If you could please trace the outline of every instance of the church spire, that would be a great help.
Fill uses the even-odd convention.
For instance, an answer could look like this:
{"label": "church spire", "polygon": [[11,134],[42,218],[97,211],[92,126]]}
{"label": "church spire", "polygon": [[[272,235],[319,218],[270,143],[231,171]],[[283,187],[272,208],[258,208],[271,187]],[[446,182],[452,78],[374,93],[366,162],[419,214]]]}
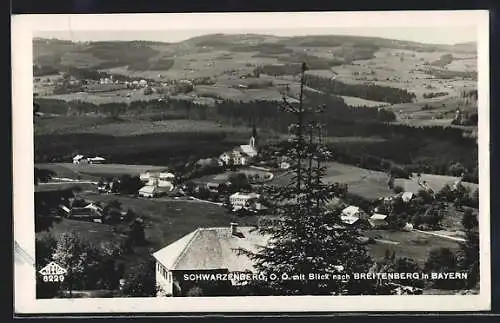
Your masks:
{"label": "church spire", "polygon": [[250,140],[250,144],[253,148],[254,147],[256,146],[257,138],[257,132],[255,123],[255,119],[253,119],[252,122],[252,135]]}

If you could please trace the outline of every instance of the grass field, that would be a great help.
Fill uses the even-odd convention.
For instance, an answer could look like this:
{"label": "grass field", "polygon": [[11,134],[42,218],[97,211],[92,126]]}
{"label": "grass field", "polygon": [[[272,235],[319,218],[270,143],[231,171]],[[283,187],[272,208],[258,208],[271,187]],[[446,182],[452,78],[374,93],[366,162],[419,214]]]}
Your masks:
{"label": "grass field", "polygon": [[256,169],[250,168],[243,168],[234,172],[230,171],[223,172],[218,174],[208,175],[195,179],[193,179],[194,182],[201,183],[224,183],[228,181],[231,175],[231,174],[238,173],[243,173],[249,175],[251,175],[258,174],[262,179],[264,176],[268,176],[272,174],[271,173],[264,171]]}
{"label": "grass field", "polygon": [[48,183],[40,183],[36,186],[35,187],[35,192],[56,191],[64,190],[69,189],[76,191],[84,191],[88,190],[91,191],[96,189],[96,186],[94,184],[86,183],[59,182],[50,182]]}
{"label": "grass field", "polygon": [[80,177],[85,179],[85,175],[90,175],[94,179],[103,176],[116,176],[126,174],[135,176],[148,170],[157,171],[165,169],[165,166],[139,165],[111,164],[88,164],[84,163],[80,164],[66,163],[55,163],[51,164],[45,163],[37,164],[38,167],[54,171],[60,177],[72,178],[76,179]]}
{"label": "grass field", "polygon": [[93,128],[99,125],[105,125],[118,122],[110,118],[106,118],[101,116],[80,116],[76,117],[72,116],[57,116],[59,117],[43,118],[38,119],[36,123],[34,128],[36,136],[41,135],[63,133],[73,133],[86,128]]}
{"label": "grass field", "polygon": [[[333,162],[327,163],[327,172],[323,182],[332,183],[338,182],[347,184],[349,192],[363,197],[369,199],[375,199],[388,196],[393,194],[392,190],[388,188],[387,184],[388,178],[386,173],[382,172],[369,170],[350,165]],[[426,181],[428,185],[436,191],[438,191],[446,184],[452,184],[456,179],[455,177],[439,175],[421,174],[422,181]],[[417,193],[421,188],[417,183],[417,179],[405,179],[399,178],[395,180],[395,186],[401,186],[406,191]],[[271,184],[278,185],[285,185],[290,182],[291,175],[285,175],[274,178]],[[477,188],[479,184],[467,183],[464,182],[463,185],[473,190]]]}
{"label": "grass field", "polygon": [[350,106],[364,106],[373,107],[384,106],[389,105],[385,102],[381,102],[368,100],[360,98],[354,97],[345,96],[341,96],[344,100],[345,103]]}
{"label": "grass field", "polygon": [[148,121],[136,121],[93,126],[79,130],[74,133],[87,133],[117,136],[132,136],[161,133],[177,133],[181,132],[200,133],[240,132],[243,133],[250,131],[245,127],[232,127],[219,124],[213,121],[178,119],[176,120]]}
{"label": "grass field", "polygon": [[[82,92],[53,95],[40,96],[45,98],[56,99],[67,101],[78,101],[89,102],[95,104],[102,104],[118,102],[125,103],[125,102],[142,101],[156,100],[162,97],[161,95],[155,93],[148,95],[144,95],[143,91],[137,90],[136,91],[130,90],[118,90],[114,91],[96,93]],[[126,96],[130,94],[129,98]]]}
{"label": "grass field", "polygon": [[371,256],[376,259],[380,259],[384,257],[386,250],[396,253],[396,257],[405,257],[410,258],[417,262],[420,266],[424,265],[432,249],[437,248],[449,248],[455,252],[460,246],[457,242],[444,238],[428,235],[413,231],[411,232],[392,231],[382,230],[370,230],[364,232],[364,235],[375,238],[396,242],[399,244],[393,244],[378,242],[366,246]]}
{"label": "grass field", "polygon": [[84,239],[93,244],[98,246],[102,243],[111,242],[117,242],[126,237],[123,233],[123,227],[121,226],[108,225],[91,222],[68,219],[62,219],[62,221],[55,223],[50,232],[56,239],[64,233],[73,231],[79,234]]}
{"label": "grass field", "polygon": [[[390,195],[392,192],[387,186],[387,176],[385,173],[373,171],[335,162],[330,162],[326,165],[327,169],[326,175],[323,180],[326,183],[333,183],[338,182],[348,184],[348,191],[351,193],[362,196],[368,199],[375,199],[384,196]],[[292,175],[286,175],[277,177],[271,181],[271,184],[282,185],[289,183]]]}

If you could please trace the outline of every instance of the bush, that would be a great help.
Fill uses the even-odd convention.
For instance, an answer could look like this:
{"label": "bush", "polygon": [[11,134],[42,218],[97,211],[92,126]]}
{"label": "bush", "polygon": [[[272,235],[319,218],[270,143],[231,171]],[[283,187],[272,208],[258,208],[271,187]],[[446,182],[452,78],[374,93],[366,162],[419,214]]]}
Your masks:
{"label": "bush", "polygon": [[477,228],[478,224],[478,219],[476,214],[473,214],[472,210],[468,209],[464,212],[462,219],[462,224],[465,230],[470,230],[474,228]]}
{"label": "bush", "polygon": [[403,187],[399,186],[395,186],[393,189],[393,191],[396,195],[397,194],[404,192],[404,191]]}
{"label": "bush", "polygon": [[137,266],[127,268],[124,279],[125,279],[125,283],[123,287],[123,293],[128,296],[137,297],[149,297],[156,296],[155,262],[153,259],[149,259],[149,260]]}
{"label": "bush", "polygon": [[[427,260],[424,266],[424,271],[428,272],[428,273],[432,272],[443,273],[456,272],[458,268],[457,267],[457,261],[456,256],[454,252],[448,248],[439,248],[431,250],[431,251]],[[432,287],[440,289],[453,289],[460,288],[463,284],[463,282],[459,280],[452,280],[444,279],[442,280],[435,280],[431,281]]]}

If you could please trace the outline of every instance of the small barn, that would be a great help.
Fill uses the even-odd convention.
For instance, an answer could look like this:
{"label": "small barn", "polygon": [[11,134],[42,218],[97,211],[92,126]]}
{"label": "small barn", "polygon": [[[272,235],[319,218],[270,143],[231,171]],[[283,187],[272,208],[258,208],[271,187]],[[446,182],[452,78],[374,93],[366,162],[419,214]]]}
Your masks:
{"label": "small barn", "polygon": [[342,216],[353,217],[359,218],[363,216],[365,214],[364,212],[360,207],[351,205],[342,210]]}
{"label": "small barn", "polygon": [[374,228],[383,228],[387,226],[388,224],[386,220],[387,219],[387,215],[378,213],[376,213],[369,217],[368,221],[371,227]]}

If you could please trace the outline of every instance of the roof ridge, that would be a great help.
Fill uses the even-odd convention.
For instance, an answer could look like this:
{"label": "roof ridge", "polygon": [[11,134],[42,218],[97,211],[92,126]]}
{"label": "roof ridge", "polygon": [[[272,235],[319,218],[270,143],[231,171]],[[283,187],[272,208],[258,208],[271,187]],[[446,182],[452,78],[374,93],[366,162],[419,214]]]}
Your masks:
{"label": "roof ridge", "polygon": [[201,232],[202,228],[198,227],[194,232],[193,235],[189,240],[180,253],[176,258],[176,259],[172,265],[172,269],[173,269],[177,266],[180,261],[180,260],[186,253],[188,249],[192,244],[195,239],[200,232]]}

